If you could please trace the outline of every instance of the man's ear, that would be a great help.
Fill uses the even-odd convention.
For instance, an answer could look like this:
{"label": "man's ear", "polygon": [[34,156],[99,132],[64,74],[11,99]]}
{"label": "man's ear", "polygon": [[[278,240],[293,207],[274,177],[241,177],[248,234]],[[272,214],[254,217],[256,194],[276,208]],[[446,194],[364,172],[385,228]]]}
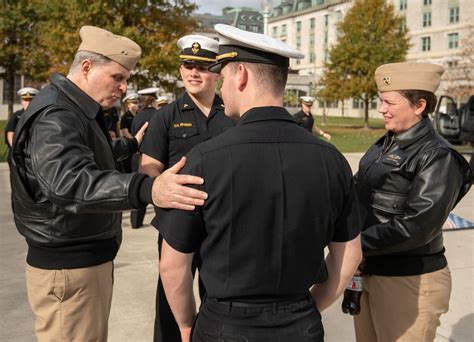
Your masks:
{"label": "man's ear", "polygon": [[243,91],[247,85],[249,75],[248,73],[248,69],[242,64],[238,64],[236,72],[237,74],[237,84],[239,91]]}
{"label": "man's ear", "polygon": [[81,66],[81,72],[86,75],[88,74],[92,67],[92,62],[88,59],[84,59],[81,63],[80,68]]}

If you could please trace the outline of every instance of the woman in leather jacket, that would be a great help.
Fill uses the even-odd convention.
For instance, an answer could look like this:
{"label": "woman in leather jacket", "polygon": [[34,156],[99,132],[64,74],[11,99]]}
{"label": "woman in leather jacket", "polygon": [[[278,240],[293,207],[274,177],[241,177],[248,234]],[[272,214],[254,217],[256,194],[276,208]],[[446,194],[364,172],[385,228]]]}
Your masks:
{"label": "woman in leather jacket", "polygon": [[358,172],[355,176],[363,221],[361,237],[364,259],[362,270],[364,274],[364,290],[360,305],[361,312],[355,319],[356,341],[433,341],[440,322],[439,317],[448,310],[451,287],[451,277],[443,247],[442,227],[450,212],[470,188],[470,170],[466,160],[436,133],[428,117],[435,107],[437,99],[434,93],[438,87],[444,68],[433,64],[411,63],[394,63],[380,66],[375,73],[380,102],[379,111],[383,116],[387,133],[374,144],[361,159]]}

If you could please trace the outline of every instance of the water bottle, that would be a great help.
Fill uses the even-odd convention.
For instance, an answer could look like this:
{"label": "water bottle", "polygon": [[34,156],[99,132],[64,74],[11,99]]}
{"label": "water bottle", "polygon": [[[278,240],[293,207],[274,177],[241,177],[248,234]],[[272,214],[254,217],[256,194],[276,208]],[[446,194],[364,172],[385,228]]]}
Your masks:
{"label": "water bottle", "polygon": [[362,295],[363,291],[363,276],[353,276],[344,293],[344,296],[342,304],[342,309],[343,313],[348,313],[351,315],[358,315],[360,312],[360,299]]}

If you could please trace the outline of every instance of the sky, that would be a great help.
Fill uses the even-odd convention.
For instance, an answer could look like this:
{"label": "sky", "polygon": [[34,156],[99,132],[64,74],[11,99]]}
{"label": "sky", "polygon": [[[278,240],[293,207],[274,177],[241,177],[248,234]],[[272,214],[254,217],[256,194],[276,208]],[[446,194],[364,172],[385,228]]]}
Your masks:
{"label": "sky", "polygon": [[[199,6],[197,13],[209,13],[218,15],[222,13],[222,8],[227,6],[236,7],[248,7],[253,8],[257,10],[261,9],[261,0],[190,0],[190,2],[194,3]],[[272,2],[275,3],[275,1]]]}

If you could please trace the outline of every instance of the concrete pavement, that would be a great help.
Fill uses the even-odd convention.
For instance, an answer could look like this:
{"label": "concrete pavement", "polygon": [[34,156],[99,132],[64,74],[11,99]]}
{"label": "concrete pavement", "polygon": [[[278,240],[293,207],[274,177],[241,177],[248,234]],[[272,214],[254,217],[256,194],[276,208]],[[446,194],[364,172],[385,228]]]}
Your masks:
{"label": "concrete pavement", "polygon": [[[115,262],[115,286],[109,327],[109,341],[115,342],[128,341],[152,341],[155,290],[157,278],[157,231],[148,224],[144,229],[130,229],[129,214],[125,212],[123,229],[124,233],[123,243]],[[14,225],[10,207],[10,193],[8,165],[0,162],[0,342],[14,341],[23,342],[35,341],[34,330],[34,318],[27,301],[24,272],[27,246],[23,238],[18,233]],[[453,341],[458,342],[474,341],[474,303],[473,299],[474,265],[473,251],[474,245],[474,230],[449,231],[445,233],[445,243],[453,280],[453,287],[449,312],[441,318],[442,323],[438,331],[437,342]],[[327,342],[354,341],[354,336],[351,317],[340,312],[340,299],[334,305],[323,313]],[[469,220],[474,222],[474,191],[472,189],[453,212]],[[354,170],[362,154],[347,154],[346,156]],[[149,223],[152,217],[152,211],[150,206],[145,222]]]}

